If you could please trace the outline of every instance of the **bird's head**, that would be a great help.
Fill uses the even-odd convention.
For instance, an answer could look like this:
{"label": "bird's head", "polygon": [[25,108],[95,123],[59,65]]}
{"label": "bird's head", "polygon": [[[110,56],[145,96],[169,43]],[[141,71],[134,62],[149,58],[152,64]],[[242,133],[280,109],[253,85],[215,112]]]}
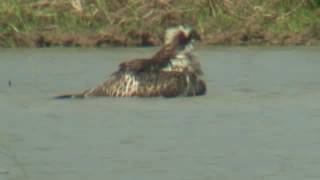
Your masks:
{"label": "bird's head", "polygon": [[187,47],[192,45],[193,41],[202,39],[200,37],[200,36],[197,31],[196,31],[190,26],[185,25],[181,25],[179,26],[170,28],[166,30],[165,37],[165,45],[167,45],[172,44],[176,46],[180,49],[184,49]]}

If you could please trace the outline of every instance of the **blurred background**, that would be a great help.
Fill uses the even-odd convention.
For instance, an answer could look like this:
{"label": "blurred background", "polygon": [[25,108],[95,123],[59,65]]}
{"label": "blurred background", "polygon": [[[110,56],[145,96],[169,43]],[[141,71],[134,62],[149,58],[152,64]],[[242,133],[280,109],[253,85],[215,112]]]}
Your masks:
{"label": "blurred background", "polygon": [[[42,0],[0,0],[0,180],[136,180],[212,180],[320,180],[320,175],[320,60],[320,0]],[[201,34],[203,42],[195,53],[202,65],[208,89],[207,95],[193,98],[90,98],[85,100],[57,101],[52,97],[65,93],[72,93],[91,88],[104,81],[117,69],[119,63],[136,58],[147,57],[155,53],[158,47],[144,48],[140,47],[161,45],[165,29],[180,24],[190,24]],[[59,48],[32,48],[28,47],[55,47]],[[82,47],[78,48],[63,48],[59,47]]]}
{"label": "blurred background", "polygon": [[248,44],[258,45],[308,45],[319,44],[320,34],[320,0],[0,0],[0,47],[39,47],[62,46],[95,47],[109,45],[132,46],[152,46],[161,44],[164,30],[168,27],[180,24],[189,24],[199,31],[203,38],[203,44],[244,45]]}

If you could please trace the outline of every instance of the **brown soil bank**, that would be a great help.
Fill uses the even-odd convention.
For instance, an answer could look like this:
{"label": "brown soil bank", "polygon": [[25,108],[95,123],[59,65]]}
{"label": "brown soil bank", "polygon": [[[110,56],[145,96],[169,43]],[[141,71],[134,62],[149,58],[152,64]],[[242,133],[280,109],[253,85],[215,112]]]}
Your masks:
{"label": "brown soil bank", "polygon": [[120,0],[31,0],[1,0],[0,5],[0,47],[39,47],[62,46],[96,47],[108,45],[135,46],[149,46],[158,45],[162,42],[164,30],[168,27],[180,24],[190,24],[201,33],[204,44],[237,45],[309,45],[320,44],[320,0],[209,0]]}

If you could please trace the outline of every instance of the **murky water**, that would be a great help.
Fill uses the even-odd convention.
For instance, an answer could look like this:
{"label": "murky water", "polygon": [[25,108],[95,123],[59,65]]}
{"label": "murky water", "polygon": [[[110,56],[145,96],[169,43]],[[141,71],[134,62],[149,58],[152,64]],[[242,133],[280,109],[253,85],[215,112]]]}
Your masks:
{"label": "murky water", "polygon": [[54,100],[49,98],[61,93],[76,92],[92,87],[106,79],[116,68],[119,62],[129,58],[150,55],[156,49],[124,49],[120,48],[108,49],[0,49],[0,179],[21,180],[98,180],[102,179],[131,180],[213,180],[254,180],[258,179],[283,180],[320,179],[320,47],[306,48],[302,47],[286,48],[219,48],[200,48],[198,52],[208,81],[208,95],[203,97],[169,99],[157,98],[96,98],[81,100]]}

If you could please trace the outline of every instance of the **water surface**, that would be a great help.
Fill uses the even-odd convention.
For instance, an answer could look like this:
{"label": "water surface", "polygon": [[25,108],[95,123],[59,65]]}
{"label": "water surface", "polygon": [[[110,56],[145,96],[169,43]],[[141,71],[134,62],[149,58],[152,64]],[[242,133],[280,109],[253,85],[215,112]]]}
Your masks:
{"label": "water surface", "polygon": [[165,99],[161,98],[94,98],[82,100],[54,100],[50,98],[61,93],[78,92],[96,85],[107,79],[121,61],[132,58],[151,55],[157,48],[72,49],[0,49],[0,179],[21,180],[88,180],[112,179],[129,180],[161,180],[165,179],[174,180],[254,180],[258,179],[283,180],[320,179],[320,47],[264,48],[250,48],[202,47],[197,51],[208,82],[208,95],[201,97]]}

